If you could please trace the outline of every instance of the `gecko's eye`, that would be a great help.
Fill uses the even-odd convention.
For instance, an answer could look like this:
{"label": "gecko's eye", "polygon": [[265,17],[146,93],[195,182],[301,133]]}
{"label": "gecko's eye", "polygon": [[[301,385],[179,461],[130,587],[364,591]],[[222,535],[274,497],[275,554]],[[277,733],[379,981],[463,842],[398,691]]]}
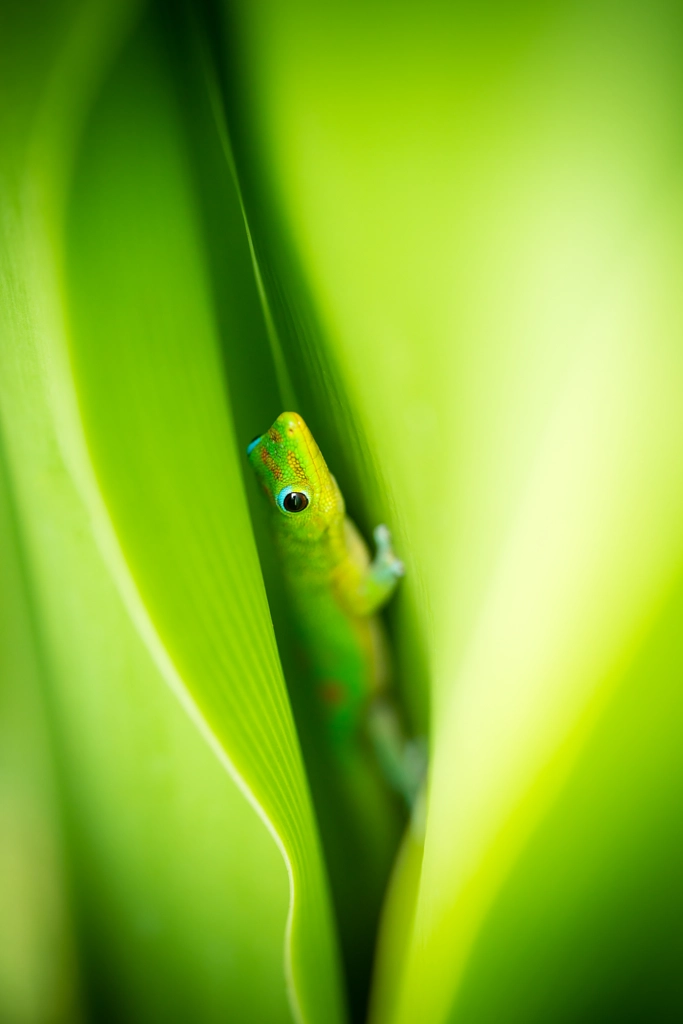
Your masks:
{"label": "gecko's eye", "polygon": [[297,512],[301,511],[307,507],[309,503],[308,497],[302,492],[293,491],[286,495],[283,501],[283,507],[289,512]]}
{"label": "gecko's eye", "polygon": [[276,498],[279,507],[284,511],[290,513],[295,513],[303,511],[308,507],[310,499],[306,492],[298,490],[290,486],[283,488]]}

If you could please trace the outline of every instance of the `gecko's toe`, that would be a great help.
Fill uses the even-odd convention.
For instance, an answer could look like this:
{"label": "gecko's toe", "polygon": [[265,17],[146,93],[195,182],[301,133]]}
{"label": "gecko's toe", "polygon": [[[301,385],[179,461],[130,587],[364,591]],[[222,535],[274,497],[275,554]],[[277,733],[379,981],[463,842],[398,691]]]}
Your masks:
{"label": "gecko's toe", "polygon": [[380,524],[375,528],[373,533],[374,539],[378,547],[386,548],[390,546],[391,542],[391,534],[388,528],[385,524]]}

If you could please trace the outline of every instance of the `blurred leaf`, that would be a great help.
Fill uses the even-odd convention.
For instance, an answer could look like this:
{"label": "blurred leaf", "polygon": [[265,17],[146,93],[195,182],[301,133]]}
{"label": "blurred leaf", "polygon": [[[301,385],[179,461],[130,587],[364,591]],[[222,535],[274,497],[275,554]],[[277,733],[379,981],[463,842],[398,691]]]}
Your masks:
{"label": "blurred leaf", "polygon": [[[572,773],[595,710],[607,708],[678,571],[683,553],[683,466],[681,250],[678,132],[681,105],[679,12],[671,3],[635,4],[625,11],[611,4],[427,5],[339,4],[319,6],[300,0],[292,5],[228,3],[238,119],[237,150],[243,169],[282,336],[322,399],[315,407],[338,447],[345,447],[357,490],[394,525],[408,569],[397,632],[423,635],[431,674],[432,752],[427,832],[414,917],[415,871],[396,877],[387,916],[409,929],[406,969],[396,976],[397,936],[379,957],[394,973],[379,980],[378,1020],[431,1023],[447,1020],[480,933],[515,862]],[[466,1005],[479,1006],[498,983],[495,956],[479,960]],[[533,947],[533,927],[518,901],[514,933]],[[419,718],[419,677],[404,689]]]}
{"label": "blurred leaf", "polygon": [[[476,1021],[557,1022],[677,1021],[683,1013],[683,987],[681,980],[683,885],[679,868],[683,851],[683,828],[679,812],[683,790],[683,768],[681,679],[683,675],[683,596],[679,582],[658,614],[634,662],[614,681],[619,687],[606,708],[592,707],[560,755],[575,762],[566,786],[520,856],[483,925],[449,1021]],[[541,787],[556,768],[552,763],[538,780]],[[583,749],[575,760],[577,740]],[[496,986],[488,981],[495,970]]]}
{"label": "blurred leaf", "polygon": [[61,831],[58,812],[54,762],[46,720],[42,674],[11,505],[3,454],[0,450],[0,681],[0,1019],[7,1024],[71,1024],[80,1019],[78,972],[66,890]]}

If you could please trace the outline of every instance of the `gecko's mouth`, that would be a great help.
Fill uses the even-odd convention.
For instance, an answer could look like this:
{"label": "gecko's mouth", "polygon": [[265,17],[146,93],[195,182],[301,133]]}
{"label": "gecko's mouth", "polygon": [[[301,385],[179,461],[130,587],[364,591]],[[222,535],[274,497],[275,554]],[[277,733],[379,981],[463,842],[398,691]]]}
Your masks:
{"label": "gecko's mouth", "polygon": [[248,445],[246,450],[246,454],[249,455],[252,451],[258,444],[261,440],[263,435],[259,435],[252,439],[252,440]]}

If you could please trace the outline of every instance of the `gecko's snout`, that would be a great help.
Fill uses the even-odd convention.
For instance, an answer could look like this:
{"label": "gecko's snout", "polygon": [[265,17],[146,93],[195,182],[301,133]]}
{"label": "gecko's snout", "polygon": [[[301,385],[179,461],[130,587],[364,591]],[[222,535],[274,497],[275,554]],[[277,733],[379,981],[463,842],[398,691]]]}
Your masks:
{"label": "gecko's snout", "polygon": [[278,436],[278,438],[286,437],[293,438],[297,435],[301,435],[308,430],[303,419],[297,412],[282,412],[271,428]]}

